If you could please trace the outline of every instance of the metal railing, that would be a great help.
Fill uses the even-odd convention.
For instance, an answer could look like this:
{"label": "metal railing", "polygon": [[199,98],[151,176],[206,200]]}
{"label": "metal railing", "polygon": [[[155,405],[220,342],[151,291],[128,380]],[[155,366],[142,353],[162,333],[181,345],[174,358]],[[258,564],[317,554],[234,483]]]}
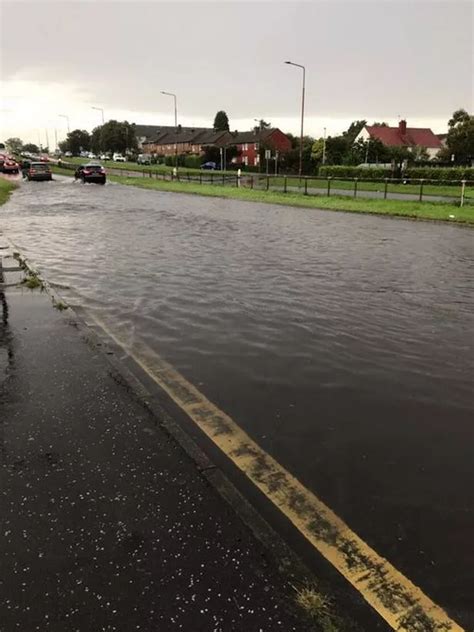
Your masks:
{"label": "metal railing", "polygon": [[[457,203],[461,206],[467,203],[474,203],[474,180],[448,180],[397,178],[342,178],[315,176],[279,175],[248,173],[202,171],[196,172],[181,168],[175,176],[172,171],[165,172],[150,168],[134,169],[107,167],[108,174],[132,177],[153,178],[158,180],[229,186],[286,193],[300,193],[306,196],[314,195],[339,195],[356,198],[397,199],[415,201],[445,202]],[[77,166],[72,164],[62,163],[63,168],[74,170]]]}

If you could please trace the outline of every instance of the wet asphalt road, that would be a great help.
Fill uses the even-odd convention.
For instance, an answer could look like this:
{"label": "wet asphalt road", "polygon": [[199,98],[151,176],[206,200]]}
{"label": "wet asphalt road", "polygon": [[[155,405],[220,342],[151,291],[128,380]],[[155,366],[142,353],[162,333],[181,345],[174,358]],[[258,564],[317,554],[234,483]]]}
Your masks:
{"label": "wet asphalt road", "polygon": [[0,212],[3,229],[72,302],[79,303],[108,322],[111,329],[132,339],[139,338],[166,358],[349,524],[357,533],[467,628],[474,626],[474,555],[472,545],[474,522],[473,459],[473,272],[474,232],[466,227],[287,208],[140,190],[113,185],[103,187],[76,185],[65,179],[51,184],[27,183]]}

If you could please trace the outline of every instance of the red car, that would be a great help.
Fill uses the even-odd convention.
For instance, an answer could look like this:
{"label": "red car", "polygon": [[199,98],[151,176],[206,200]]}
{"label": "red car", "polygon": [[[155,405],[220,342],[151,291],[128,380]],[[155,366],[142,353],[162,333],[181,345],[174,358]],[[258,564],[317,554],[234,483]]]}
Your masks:
{"label": "red car", "polygon": [[19,165],[13,157],[7,156],[0,156],[1,172],[8,174],[19,174]]}

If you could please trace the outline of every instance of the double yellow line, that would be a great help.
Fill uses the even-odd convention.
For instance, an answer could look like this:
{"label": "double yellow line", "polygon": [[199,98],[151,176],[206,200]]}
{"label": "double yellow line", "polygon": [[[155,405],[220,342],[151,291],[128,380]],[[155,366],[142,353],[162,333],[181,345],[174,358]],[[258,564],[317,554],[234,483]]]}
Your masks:
{"label": "double yellow line", "polygon": [[138,341],[128,345],[111,332],[104,323],[93,317],[97,325],[133,358],[138,365],[151,377],[213,442],[291,522],[312,545],[354,586],[365,599],[394,630],[406,632],[463,632],[462,628],[448,616],[446,612],[436,604],[388,561],[379,555],[344,523],[333,511],[256,443],[226,414],[216,406],[171,366],[145,345]]}

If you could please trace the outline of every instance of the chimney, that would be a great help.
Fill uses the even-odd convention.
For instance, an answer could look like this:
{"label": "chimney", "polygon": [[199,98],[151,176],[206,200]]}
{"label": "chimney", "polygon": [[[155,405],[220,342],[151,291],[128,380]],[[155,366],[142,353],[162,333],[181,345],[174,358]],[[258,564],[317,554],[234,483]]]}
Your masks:
{"label": "chimney", "polygon": [[406,135],[407,125],[407,124],[406,120],[400,120],[399,123],[399,131],[402,136]]}

